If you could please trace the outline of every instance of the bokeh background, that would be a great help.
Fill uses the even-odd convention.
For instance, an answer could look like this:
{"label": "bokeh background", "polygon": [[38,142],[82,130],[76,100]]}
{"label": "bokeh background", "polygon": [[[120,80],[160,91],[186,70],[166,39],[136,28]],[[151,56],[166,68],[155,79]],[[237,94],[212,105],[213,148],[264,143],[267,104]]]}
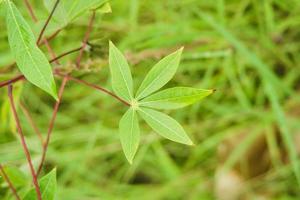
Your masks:
{"label": "bokeh background", "polygon": [[[180,122],[194,142],[195,146],[187,146],[166,140],[154,133],[146,124],[142,123],[142,139],[139,150],[133,164],[129,165],[122,152],[118,134],[118,123],[126,108],[122,104],[99,92],[70,81],[66,87],[55,125],[47,156],[45,172],[57,166],[58,174],[58,199],[68,200],[129,199],[194,200],[205,199],[300,199],[300,192],[296,176],[299,170],[300,137],[300,0],[152,0],[114,0],[110,2],[112,13],[97,14],[90,40],[90,47],[85,53],[80,70],[74,70],[75,53],[62,59],[60,67],[68,71],[73,69],[72,75],[83,80],[111,89],[108,65],[108,41],[112,40],[127,56],[134,77],[135,85],[139,85],[150,68],[162,57],[183,46],[185,47],[179,70],[168,86],[188,86],[206,89],[217,89],[215,93],[197,104],[176,111],[165,111]],[[27,108],[42,134],[46,134],[54,103],[50,96],[28,83],[22,82],[15,84],[14,94],[17,100],[19,115],[35,164],[39,161],[41,153],[41,144],[22,109],[22,105]],[[18,139],[14,122],[10,111],[6,88],[0,88],[0,163],[18,167],[30,179],[25,157]],[[86,13],[64,29],[50,43],[57,55],[80,46],[86,30],[90,13]],[[4,12],[1,5],[0,18],[0,80],[6,80],[19,73],[16,67],[7,67],[13,60],[8,46]],[[40,0],[32,1],[36,13],[41,22],[38,26],[33,23],[22,1],[15,1],[36,34],[48,14]],[[1,179],[0,197],[6,198],[9,192]],[[61,84],[61,78],[56,78],[57,84]],[[43,47],[45,54],[47,49]]]}

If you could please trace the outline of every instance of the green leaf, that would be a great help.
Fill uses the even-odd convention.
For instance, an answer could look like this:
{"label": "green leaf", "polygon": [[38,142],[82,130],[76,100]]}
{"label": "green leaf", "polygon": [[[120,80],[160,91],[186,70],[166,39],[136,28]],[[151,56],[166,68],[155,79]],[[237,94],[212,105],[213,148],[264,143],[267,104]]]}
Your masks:
{"label": "green leaf", "polygon": [[136,96],[138,100],[139,100],[147,96],[156,91],[162,87],[173,77],[176,72],[179,65],[180,58],[183,50],[183,47],[175,52],[167,56],[158,62],[149,72],[146,76],[144,80],[138,90]]}
{"label": "green leaf", "polygon": [[161,91],[160,91],[142,100],[139,104],[141,106],[149,107],[153,108],[162,109],[175,109],[183,107],[194,103],[204,98],[213,93],[214,90],[209,90],[199,89],[187,87],[173,87],[175,88],[171,88]]}
{"label": "green leaf", "polygon": [[27,176],[20,170],[16,167],[12,166],[5,166],[4,169],[5,172],[9,178],[12,183],[15,187],[24,186],[28,183],[27,181],[29,180]]}
{"label": "green leaf", "polygon": [[122,54],[115,46],[111,41],[109,44],[109,62],[110,70],[112,78],[112,87],[114,91],[117,95],[121,97],[125,100],[131,101],[133,98],[133,83],[129,66],[125,58]]}
{"label": "green leaf", "polygon": [[152,129],[162,136],[173,141],[189,145],[193,144],[191,140],[189,138],[180,124],[175,120],[169,116],[161,112],[156,111],[151,109],[140,107],[138,110],[138,112],[141,116],[147,123]]}
{"label": "green leaf", "polygon": [[64,0],[65,9],[66,8],[68,8],[68,17],[70,21],[73,20],[85,12],[89,10],[94,10],[100,7],[106,2],[108,1],[106,0]]}
{"label": "green leaf", "polygon": [[136,111],[132,108],[130,108],[123,116],[119,124],[119,130],[120,138],[123,150],[126,157],[130,164],[132,164],[133,159],[137,151],[140,139],[140,132],[137,115]]}
{"label": "green leaf", "polygon": [[[56,169],[53,169],[52,171],[43,177],[39,180],[39,184],[43,200],[53,200],[55,197],[57,187],[56,174]],[[25,196],[23,200],[36,200],[37,198],[35,189],[31,189]]]}
{"label": "green leaf", "polygon": [[51,67],[46,57],[42,52],[36,45],[35,38],[33,33],[29,26],[16,7],[10,0],[6,0],[6,5],[7,11],[6,18],[8,33],[8,38],[11,50],[15,58],[17,65],[20,70],[24,75],[28,81],[32,83],[50,94],[57,100],[57,96],[56,87],[53,76]]}
{"label": "green leaf", "polygon": [[[61,0],[57,6],[57,7],[53,15],[53,20],[50,21],[50,27],[54,27],[56,29],[60,29],[64,27],[86,12],[90,10],[96,10],[101,9],[106,4],[105,11],[107,11],[109,5],[106,5],[107,0]],[[44,0],[44,4],[49,13],[51,12],[56,2],[56,0]],[[101,11],[100,11],[100,13],[105,13]]]}

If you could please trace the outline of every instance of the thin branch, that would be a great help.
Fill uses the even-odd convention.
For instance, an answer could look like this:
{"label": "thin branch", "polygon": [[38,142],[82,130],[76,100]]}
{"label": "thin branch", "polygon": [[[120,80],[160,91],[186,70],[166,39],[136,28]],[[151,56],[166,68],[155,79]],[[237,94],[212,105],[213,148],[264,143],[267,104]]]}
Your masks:
{"label": "thin branch", "polygon": [[44,142],[43,137],[40,131],[34,121],[28,110],[25,105],[21,102],[19,103],[20,107],[28,121],[32,127],[39,138],[42,145],[43,145]]}
{"label": "thin branch", "polygon": [[[24,76],[25,75],[17,75],[17,76],[9,80],[8,80],[1,82],[0,83],[0,88],[1,88],[10,84],[12,84],[21,80],[26,80]],[[48,62],[52,63],[56,60],[58,60],[66,56],[75,52],[79,51],[82,47],[80,47],[75,49],[74,49],[67,52],[63,53],[55,58],[54,58]]]}
{"label": "thin branch", "polygon": [[31,173],[33,179],[33,183],[36,191],[38,200],[42,200],[40,189],[35,171],[34,167],[33,166],[31,156],[25,140],[25,139],[18,116],[16,109],[12,92],[13,91],[13,87],[14,86],[10,85],[8,87],[8,95],[11,107],[16,124],[17,128],[21,141],[22,146],[28,162]]}
{"label": "thin branch", "polygon": [[92,30],[93,25],[95,18],[96,12],[94,11],[93,10],[92,15],[89,22],[88,28],[85,34],[85,36],[83,40],[82,48],[80,52],[78,58],[77,56],[76,65],[78,69],[80,66],[81,59],[83,55],[83,52],[87,45],[88,39],[89,41],[90,34]]}
{"label": "thin branch", "polygon": [[[43,41],[48,51],[51,55],[51,56],[53,59],[56,58],[56,54],[55,53],[51,47],[47,39],[45,39],[47,38],[43,39]],[[54,60],[55,64],[59,65],[60,64],[58,60]]]}
{"label": "thin branch", "polygon": [[21,199],[18,194],[16,189],[13,185],[11,181],[5,171],[2,165],[0,163],[0,171],[3,176],[4,179],[7,183],[10,189],[17,200],[21,200]]}
{"label": "thin branch", "polygon": [[[55,38],[61,31],[63,29],[60,29],[56,30],[53,34],[48,37],[47,36],[47,40],[48,42]],[[42,42],[41,44],[43,44]]]}
{"label": "thin branch", "polygon": [[31,5],[29,1],[28,0],[24,0],[24,1],[29,12],[31,17],[35,23],[36,22],[38,21],[37,18],[34,13]]}
{"label": "thin branch", "polygon": [[111,96],[124,104],[124,105],[129,106],[130,106],[130,103],[129,103],[121,98],[110,91],[104,88],[94,84],[89,83],[83,80],[82,80],[69,76],[69,79],[81,84],[85,85],[89,87],[103,92]]}
{"label": "thin branch", "polygon": [[48,25],[58,5],[60,1],[61,0],[57,0],[55,3],[55,4],[52,10],[45,23],[40,33],[37,41],[37,45],[39,45],[40,42],[46,29],[46,28]]}
{"label": "thin branch", "polygon": [[67,55],[71,54],[78,51],[82,49],[82,47],[78,47],[80,48],[76,48],[64,53],[63,53],[60,55],[56,57],[49,61],[51,63],[64,57]]}
{"label": "thin branch", "polygon": [[17,81],[25,79],[26,78],[22,75],[19,75],[11,79],[6,81],[0,82],[0,88],[11,84],[17,82]]}
{"label": "thin branch", "polygon": [[68,80],[69,79],[68,76],[64,76],[62,83],[60,87],[58,97],[58,101],[55,103],[53,112],[51,120],[48,128],[46,141],[45,142],[43,146],[43,148],[42,157],[38,168],[37,175],[38,176],[41,172],[46,156],[47,151],[50,139],[54,125],[56,118],[57,114],[62,98],[63,93]]}

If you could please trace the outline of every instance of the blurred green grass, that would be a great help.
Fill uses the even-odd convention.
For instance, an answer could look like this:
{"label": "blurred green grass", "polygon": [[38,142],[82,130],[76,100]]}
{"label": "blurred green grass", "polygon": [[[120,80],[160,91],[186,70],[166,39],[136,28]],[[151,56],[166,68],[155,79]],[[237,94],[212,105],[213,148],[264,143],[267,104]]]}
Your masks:
{"label": "blurred green grass", "polygon": [[[85,54],[85,70],[73,72],[77,77],[110,89],[110,80],[107,66],[108,40],[114,41],[126,54],[131,61],[134,80],[138,85],[152,65],[162,56],[180,47],[185,46],[183,57],[179,70],[168,86],[175,85],[218,89],[214,95],[193,106],[170,112],[184,127],[197,145],[190,147],[164,140],[155,134],[145,124],[142,133],[142,143],[132,166],[128,164],[122,152],[117,130],[118,122],[125,109],[120,103],[98,92],[72,82],[68,83],[57,119],[47,157],[46,171],[56,166],[58,170],[58,199],[190,199],[229,199],[229,191],[222,193],[216,189],[219,183],[218,173],[220,169],[235,170],[234,166],[246,157],[246,151],[255,145],[259,136],[267,136],[267,147],[272,161],[271,168],[254,177],[246,178],[241,174],[242,183],[238,182],[235,189],[242,193],[243,199],[299,199],[300,193],[295,174],[299,171],[298,162],[300,142],[295,137],[300,134],[299,111],[300,65],[300,2],[296,0],[227,0],[208,1],[196,0],[176,0],[156,1],[137,0],[123,1],[111,1],[112,13],[97,17],[90,42],[100,47]],[[27,166],[19,143],[15,136],[15,130],[9,111],[5,87],[0,92],[0,162],[14,164],[25,170]],[[14,91],[30,110],[41,131],[45,135],[52,112],[53,101],[44,93],[28,84],[18,84],[19,91]],[[57,54],[79,46],[84,35],[88,19],[88,13],[63,30],[51,44]],[[20,109],[20,116],[34,160],[37,165],[41,152],[40,143]],[[0,67],[10,63],[11,59],[6,38],[5,24],[0,20]],[[227,157],[220,159],[220,148],[231,137],[238,139]],[[6,80],[18,71],[1,67],[0,72],[0,80]],[[40,19],[46,19],[45,10],[37,0],[34,5]],[[70,62],[77,55],[72,55],[63,59],[64,66],[71,66]],[[278,152],[283,152],[285,159],[291,161],[283,163]],[[23,5],[19,3],[24,15],[31,21]],[[262,153],[256,160],[257,165],[263,161]],[[238,140],[241,133],[247,135],[244,139]],[[280,136],[280,142],[276,141],[278,131]],[[230,184],[231,175],[226,179]]]}

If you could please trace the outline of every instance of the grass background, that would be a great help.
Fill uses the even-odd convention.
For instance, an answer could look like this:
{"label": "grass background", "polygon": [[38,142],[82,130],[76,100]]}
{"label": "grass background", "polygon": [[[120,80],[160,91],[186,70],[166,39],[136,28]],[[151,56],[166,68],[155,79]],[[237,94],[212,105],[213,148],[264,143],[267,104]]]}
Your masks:
{"label": "grass background", "polygon": [[[165,111],[181,123],[196,145],[191,147],[171,142],[161,138],[143,123],[142,130],[142,141],[133,165],[128,164],[122,152],[117,130],[118,122],[126,108],[122,104],[99,92],[71,82],[66,87],[47,156],[45,172],[57,166],[58,174],[58,199],[70,200],[115,199],[227,199],[262,199],[299,199],[299,181],[300,125],[300,72],[299,68],[300,58],[300,2],[296,0],[217,0],[213,1],[191,0],[169,0],[161,1],[131,0],[125,1],[116,0],[111,1],[112,13],[103,15],[97,14],[90,41],[95,47],[85,54],[81,70],[71,73],[76,77],[111,89],[107,63],[108,51],[108,41],[112,40],[126,55],[130,62],[135,84],[139,85],[150,68],[162,57],[185,45],[185,48],[179,70],[168,86],[190,86],[199,88],[218,89],[215,94],[192,106],[174,111]],[[16,135],[16,130],[10,112],[5,88],[0,88],[0,163],[15,165],[29,175],[23,152]],[[17,83],[14,95],[28,107],[41,132],[45,135],[52,112],[53,102],[49,96],[29,84]],[[79,47],[87,27],[89,12],[66,28],[51,44],[57,54]],[[16,68],[5,68],[11,61],[4,20],[0,21],[0,80],[7,80],[18,72]],[[41,146],[38,139],[23,113],[19,108],[21,120],[34,161],[37,165],[41,154]],[[34,8],[41,22],[48,16],[40,1],[34,1]],[[73,68],[76,55],[71,55],[63,59],[62,66],[67,69]],[[16,2],[26,19],[32,24],[33,30],[40,30],[32,22],[22,2]],[[6,189],[4,184],[0,191],[3,198],[9,198],[10,193]],[[1,7],[1,20],[4,12]],[[61,80],[56,78],[58,85]]]}

